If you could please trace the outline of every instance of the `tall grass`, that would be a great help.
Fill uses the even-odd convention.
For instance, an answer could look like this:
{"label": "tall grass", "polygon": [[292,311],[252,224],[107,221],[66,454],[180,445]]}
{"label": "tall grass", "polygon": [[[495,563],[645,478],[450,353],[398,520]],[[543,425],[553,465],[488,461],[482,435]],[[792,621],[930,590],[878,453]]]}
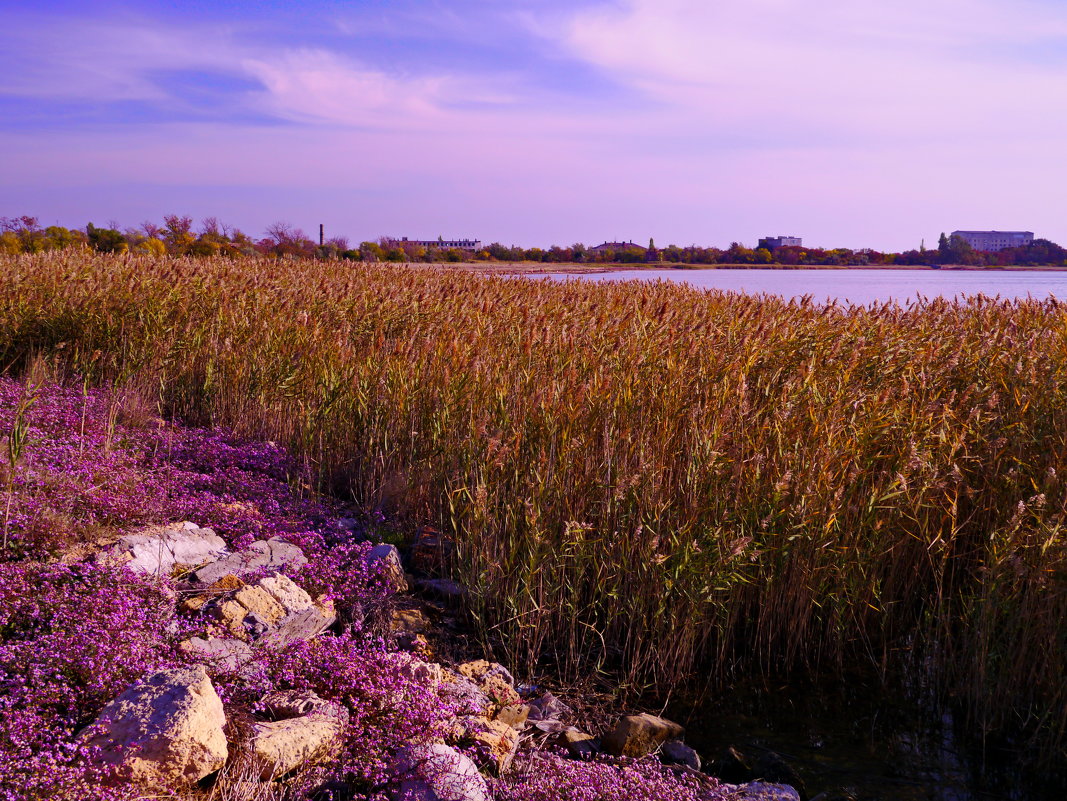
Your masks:
{"label": "tall grass", "polygon": [[629,687],[664,691],[698,674],[727,679],[738,671],[821,671],[862,660],[886,671],[920,663],[987,733],[1028,733],[1049,757],[1061,756],[1067,730],[1067,547],[1064,535],[1067,465],[1067,313],[1055,302],[996,300],[850,309],[695,291],[673,285],[561,284],[402,268],[299,261],[160,260],[57,254],[0,261],[0,348],[12,367],[36,352],[54,355],[82,374],[150,387],[166,411],[197,422],[223,422],[245,433],[282,441],[306,458],[325,487],[441,527],[456,538],[454,572],[469,588],[484,633],[514,664],[575,677],[606,671]]}

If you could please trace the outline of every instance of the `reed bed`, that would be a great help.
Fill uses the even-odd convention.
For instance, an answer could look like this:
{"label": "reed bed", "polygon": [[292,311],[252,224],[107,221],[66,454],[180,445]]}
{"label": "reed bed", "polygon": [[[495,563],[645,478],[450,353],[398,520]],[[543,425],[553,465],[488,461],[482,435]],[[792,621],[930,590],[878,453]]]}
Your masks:
{"label": "reed bed", "polygon": [[557,283],[337,262],[112,257],[65,253],[2,258],[0,268],[0,348],[9,370],[40,353],[78,373],[151,391],[164,411],[194,423],[224,423],[240,433],[280,441],[305,459],[324,490],[348,494],[366,507],[441,528],[456,541],[451,571],[467,586],[483,634],[512,664],[532,672],[550,667],[566,679],[602,675],[636,691],[665,692],[695,678],[839,670],[859,660],[891,675],[907,666],[957,702],[984,736],[1012,736],[1061,761],[1067,728],[1067,539],[1067,312],[1054,301],[997,301],[846,308],[696,291],[674,285]]}

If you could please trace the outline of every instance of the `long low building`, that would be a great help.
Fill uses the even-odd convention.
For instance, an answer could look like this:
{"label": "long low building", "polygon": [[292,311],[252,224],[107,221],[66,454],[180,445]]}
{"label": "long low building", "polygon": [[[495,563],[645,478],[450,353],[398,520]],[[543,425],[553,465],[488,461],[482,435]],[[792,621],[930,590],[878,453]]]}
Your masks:
{"label": "long low building", "polygon": [[971,247],[978,251],[991,252],[999,251],[1004,249],[1025,246],[1031,244],[1034,239],[1034,233],[1027,231],[968,231],[958,230],[952,232],[952,236],[958,236],[968,243]]}
{"label": "long low building", "polygon": [[400,239],[391,239],[390,242],[402,246],[409,245],[430,248],[448,249],[477,250],[483,246],[480,240],[461,239],[457,240],[446,240],[442,239],[430,240],[415,240],[404,237]]}
{"label": "long low building", "polygon": [[780,236],[772,237],[768,236],[760,239],[758,243],[757,247],[772,250],[782,247],[790,247],[788,246],[798,247],[802,246],[802,238],[793,236]]}
{"label": "long low building", "polygon": [[648,250],[645,247],[637,244],[632,241],[626,242],[605,242],[599,245],[588,248],[588,252],[593,253],[600,253],[610,251],[638,250],[644,252]]}

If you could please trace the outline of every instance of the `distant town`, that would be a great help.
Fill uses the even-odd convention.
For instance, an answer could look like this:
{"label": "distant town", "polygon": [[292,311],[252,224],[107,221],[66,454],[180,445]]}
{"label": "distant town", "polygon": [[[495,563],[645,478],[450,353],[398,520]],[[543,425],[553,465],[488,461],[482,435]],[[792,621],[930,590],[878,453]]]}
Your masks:
{"label": "distant town", "polygon": [[955,230],[948,234],[941,233],[936,247],[926,248],[923,242],[918,249],[899,252],[883,252],[868,248],[861,249],[805,247],[801,236],[783,235],[762,237],[753,249],[735,241],[727,248],[669,245],[658,248],[651,239],[647,247],[632,240],[607,241],[591,246],[579,244],[528,249],[496,243],[485,245],[478,239],[430,240],[385,237],[373,243],[364,242],[359,249],[362,259],[383,261],[454,262],[469,261],[636,264],[642,263],[813,266],[878,265],[923,266],[938,267],[946,264],[979,267],[1026,265],[1067,266],[1067,250],[1046,239],[1036,239],[1032,231]]}
{"label": "distant town", "polygon": [[941,234],[936,245],[899,252],[884,252],[869,248],[862,249],[806,247],[801,236],[779,235],[761,237],[754,248],[735,241],[729,247],[658,245],[651,238],[646,246],[632,239],[620,239],[589,246],[581,243],[528,248],[494,242],[487,244],[476,238],[417,238],[385,236],[355,245],[344,237],[328,237],[320,224],[316,242],[299,228],[281,222],[270,225],[260,239],[208,217],[197,226],[189,216],[167,215],[161,224],[146,223],[134,228],[98,227],[89,222],[83,230],[56,226],[42,227],[34,216],[0,217],[0,253],[40,252],[77,246],[103,252],[179,256],[235,256],[259,254],[280,257],[330,258],[375,262],[413,263],[459,263],[482,262],[566,264],[630,264],[776,266],[965,266],[969,267],[1038,266],[1067,267],[1067,250],[1050,240],[1037,238],[1032,231],[958,230]]}

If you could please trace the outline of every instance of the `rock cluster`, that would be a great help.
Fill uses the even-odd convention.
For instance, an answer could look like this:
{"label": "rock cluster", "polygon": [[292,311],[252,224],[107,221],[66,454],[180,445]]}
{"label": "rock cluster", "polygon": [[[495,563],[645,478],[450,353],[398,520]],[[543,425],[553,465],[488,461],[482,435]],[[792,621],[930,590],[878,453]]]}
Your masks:
{"label": "rock cluster", "polygon": [[267,780],[282,776],[302,766],[318,764],[337,756],[348,721],[348,712],[338,704],[325,701],[312,693],[297,694],[288,693],[268,697],[263,703],[276,720],[254,723],[250,749],[261,778]]}
{"label": "rock cluster", "polygon": [[272,573],[247,584],[234,574],[227,574],[200,591],[193,589],[194,594],[185,601],[183,606],[186,611],[199,611],[215,619],[223,632],[230,637],[243,641],[254,641],[262,638],[274,647],[283,647],[298,640],[307,640],[323,632],[337,619],[331,604],[317,602],[285,575],[280,573]]}
{"label": "rock cluster", "polygon": [[[279,649],[322,633],[337,619],[330,604],[315,600],[278,569],[296,569],[308,563],[301,549],[278,538],[257,542],[236,553],[227,554],[224,542],[213,531],[186,523],[150,529],[121,538],[104,558],[140,573],[171,575],[186,568],[184,612],[202,614],[222,636],[192,637],[180,644],[183,652],[200,658],[211,671],[262,676],[254,647]],[[224,707],[204,666],[154,673],[112,701],[83,735],[99,762],[113,767],[120,780],[152,788],[186,787],[221,769],[229,755]],[[272,696],[262,702],[272,718],[253,722],[246,746],[260,778],[268,780],[336,756],[347,725],[347,712],[340,706],[306,694],[300,697]]]}
{"label": "rock cluster", "polygon": [[520,736],[529,716],[530,707],[524,704],[514,686],[514,680],[509,671],[501,665],[483,660],[476,660],[459,665],[454,672],[447,672],[440,686],[441,695],[455,700],[461,712],[453,722],[449,738],[450,743],[473,747],[486,765],[498,774],[506,771],[518,748]]}
{"label": "rock cluster", "polygon": [[[262,698],[255,716],[232,729],[210,676],[232,676],[268,684],[260,655],[321,635],[337,620],[331,602],[314,598],[286,574],[304,567],[308,560],[300,548],[279,538],[259,541],[231,554],[214,531],[183,522],[122,537],[105,558],[142,574],[180,576],[181,609],[207,624],[205,635],[186,638],[180,648],[204,666],[160,671],[129,688],[107,706],[82,736],[100,762],[114,768],[115,778],[158,791],[187,787],[219,771],[236,752],[249,767],[249,778],[269,782],[338,757],[350,725],[349,710],[310,691],[274,693]],[[519,687],[505,666],[484,659],[447,667],[426,657],[432,622],[415,600],[393,608],[388,616],[396,641],[408,650],[393,654],[396,674],[434,693],[455,712],[440,742],[411,742],[397,754],[388,770],[395,797],[428,801],[487,801],[492,796],[483,773],[506,775],[523,742],[558,748],[575,760],[619,760],[621,764],[655,755],[669,770],[703,777],[700,755],[683,742],[684,729],[675,722],[647,713],[623,716],[602,738],[570,725],[574,711],[552,694]],[[398,550],[392,545],[378,545],[368,550],[365,563],[394,594],[410,587]],[[732,798],[754,801],[799,801],[801,795],[788,785],[754,781],[734,787]],[[419,580],[420,591],[453,604],[465,597],[466,589],[444,578]]]}

